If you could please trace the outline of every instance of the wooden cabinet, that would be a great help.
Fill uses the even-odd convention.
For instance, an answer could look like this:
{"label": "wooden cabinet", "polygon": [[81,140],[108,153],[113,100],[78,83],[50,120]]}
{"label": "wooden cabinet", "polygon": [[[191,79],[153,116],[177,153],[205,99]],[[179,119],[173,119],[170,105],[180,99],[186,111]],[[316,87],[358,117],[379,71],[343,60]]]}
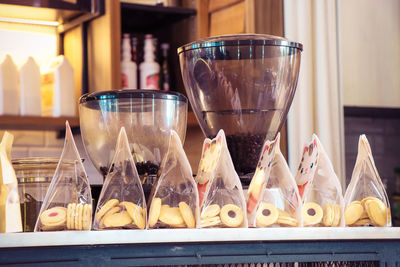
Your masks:
{"label": "wooden cabinet", "polygon": [[[105,6],[106,10],[105,15],[91,22],[88,29],[89,55],[89,92],[97,91],[117,89],[121,88],[121,71],[120,67],[121,55],[121,33],[130,33],[139,37],[141,41],[144,35],[148,33],[152,34],[158,39],[158,43],[166,42],[170,44],[169,54],[171,82],[171,90],[184,93],[184,90],[180,72],[178,59],[176,53],[178,47],[188,42],[195,40],[197,36],[193,33],[196,9],[184,7],[173,7],[157,6],[134,4],[122,2],[115,0],[106,0]],[[143,46],[142,42],[138,42],[139,49]]]}
{"label": "wooden cabinet", "polygon": [[[87,72],[82,63],[86,49],[84,26],[89,21],[103,14],[104,12],[103,0],[98,0],[88,1],[84,0],[66,1],[60,0],[44,1],[28,0],[20,1],[0,0],[0,15],[2,23],[7,23],[7,30],[25,32],[34,32],[50,34],[54,34],[57,40],[58,46],[58,54],[64,54],[69,60],[74,68],[75,84],[75,95],[77,100],[80,96],[82,91],[82,83],[85,79]],[[79,121],[78,116],[74,117],[52,117],[30,116],[20,116],[0,115],[0,129],[37,130],[56,130],[65,128],[65,121],[68,120],[71,126],[75,127],[79,126]],[[35,51],[27,49],[28,47],[21,45],[19,50]],[[2,41],[7,43],[7,39]],[[31,49],[39,49],[34,47]]]}

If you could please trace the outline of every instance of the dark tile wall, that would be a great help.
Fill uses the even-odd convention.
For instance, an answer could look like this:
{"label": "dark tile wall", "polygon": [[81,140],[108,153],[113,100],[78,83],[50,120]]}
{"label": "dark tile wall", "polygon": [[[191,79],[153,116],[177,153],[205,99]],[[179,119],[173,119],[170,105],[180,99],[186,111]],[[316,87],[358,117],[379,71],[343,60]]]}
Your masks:
{"label": "dark tile wall", "polygon": [[400,167],[400,118],[370,118],[345,116],[345,148],[346,170],[347,185],[349,183],[355,163],[358,147],[358,139],[361,134],[366,134],[368,140],[370,144],[377,169],[383,181],[386,185],[388,195],[390,196],[393,192],[395,185],[395,178],[396,176],[394,170],[396,167]]}

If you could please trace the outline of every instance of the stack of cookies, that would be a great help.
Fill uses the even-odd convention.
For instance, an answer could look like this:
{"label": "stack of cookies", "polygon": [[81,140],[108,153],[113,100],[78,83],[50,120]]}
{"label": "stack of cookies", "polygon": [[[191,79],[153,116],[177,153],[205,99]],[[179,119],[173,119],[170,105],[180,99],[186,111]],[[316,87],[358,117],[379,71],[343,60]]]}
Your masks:
{"label": "stack of cookies", "polygon": [[388,222],[388,218],[390,217],[390,211],[387,209],[385,204],[379,199],[375,197],[367,197],[359,201],[353,201],[346,207],[345,212],[345,219],[346,225],[351,226],[386,226]]}
{"label": "stack of cookies", "polygon": [[338,204],[334,204],[326,203],[324,206],[323,211],[323,215],[322,224],[327,227],[338,227],[340,223],[341,217],[341,209],[339,205]]}
{"label": "stack of cookies", "polygon": [[134,229],[136,228],[141,229],[145,229],[146,225],[146,216],[145,211],[142,207],[137,205],[132,202],[126,201],[120,202],[116,199],[110,199],[100,208],[95,217],[95,221],[99,229]]}
{"label": "stack of cookies", "polygon": [[318,226],[335,227],[339,226],[341,217],[341,210],[339,205],[337,204],[326,203],[323,208],[318,204],[314,202],[308,202],[303,205],[302,214],[303,218],[304,226]]}
{"label": "stack of cookies", "polygon": [[154,198],[151,203],[149,214],[149,228],[160,227],[185,228],[196,228],[196,221],[192,211],[190,207],[187,203],[183,201],[179,202],[178,207],[171,207],[167,204],[162,204],[161,198]]}
{"label": "stack of cookies", "polygon": [[82,204],[70,203],[67,207],[67,229],[72,230],[89,230],[90,228],[92,213],[92,205],[90,204]]}
{"label": "stack of cookies", "polygon": [[91,225],[92,208],[92,204],[73,203],[67,204],[67,208],[59,206],[54,207],[46,210],[40,215],[41,229],[45,231],[70,230],[89,230]]}
{"label": "stack of cookies", "polygon": [[225,204],[222,208],[217,204],[211,204],[205,208],[201,215],[201,227],[203,228],[219,226],[225,227],[229,227],[233,228],[241,226],[244,220],[244,214],[240,207],[234,204]]}
{"label": "stack of cookies", "polygon": [[259,227],[267,227],[271,226],[275,224],[279,224],[281,226],[289,226],[294,227],[298,226],[298,221],[289,213],[283,210],[278,208],[272,204],[266,202],[262,202],[259,206],[257,210],[256,217],[256,226]]}

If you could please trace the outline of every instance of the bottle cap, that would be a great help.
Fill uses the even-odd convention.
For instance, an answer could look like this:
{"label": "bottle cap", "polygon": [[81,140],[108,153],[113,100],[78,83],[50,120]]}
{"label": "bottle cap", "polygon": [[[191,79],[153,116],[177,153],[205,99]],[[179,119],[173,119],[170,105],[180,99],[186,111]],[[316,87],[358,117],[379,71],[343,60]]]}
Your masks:
{"label": "bottle cap", "polygon": [[161,45],[161,49],[164,50],[168,50],[169,48],[169,44],[167,43],[162,43]]}

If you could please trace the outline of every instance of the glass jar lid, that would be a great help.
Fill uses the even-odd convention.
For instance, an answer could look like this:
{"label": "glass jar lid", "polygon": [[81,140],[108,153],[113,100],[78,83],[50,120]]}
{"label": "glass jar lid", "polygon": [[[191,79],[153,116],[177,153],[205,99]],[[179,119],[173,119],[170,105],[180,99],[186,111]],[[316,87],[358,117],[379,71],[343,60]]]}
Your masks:
{"label": "glass jar lid", "polygon": [[53,176],[58,164],[59,159],[57,158],[35,157],[37,158],[23,158],[11,160],[17,177],[18,183],[29,183],[46,182],[50,182]]}
{"label": "glass jar lid", "polygon": [[237,34],[235,35],[223,35],[215,37],[210,37],[187,44],[178,48],[178,54],[190,50],[213,47],[228,46],[283,46],[287,47],[296,48],[302,51],[304,46],[300,43],[291,41],[282,37],[275,36],[271,35],[259,34]]}
{"label": "glass jar lid", "polygon": [[126,89],[121,90],[117,90],[103,91],[86,94],[80,97],[79,104],[81,104],[95,100],[106,100],[126,98],[135,99],[161,99],[168,100],[179,101],[187,103],[187,98],[183,95],[177,92],[168,91],[168,92],[157,90],[144,90],[136,89],[132,90]]}

